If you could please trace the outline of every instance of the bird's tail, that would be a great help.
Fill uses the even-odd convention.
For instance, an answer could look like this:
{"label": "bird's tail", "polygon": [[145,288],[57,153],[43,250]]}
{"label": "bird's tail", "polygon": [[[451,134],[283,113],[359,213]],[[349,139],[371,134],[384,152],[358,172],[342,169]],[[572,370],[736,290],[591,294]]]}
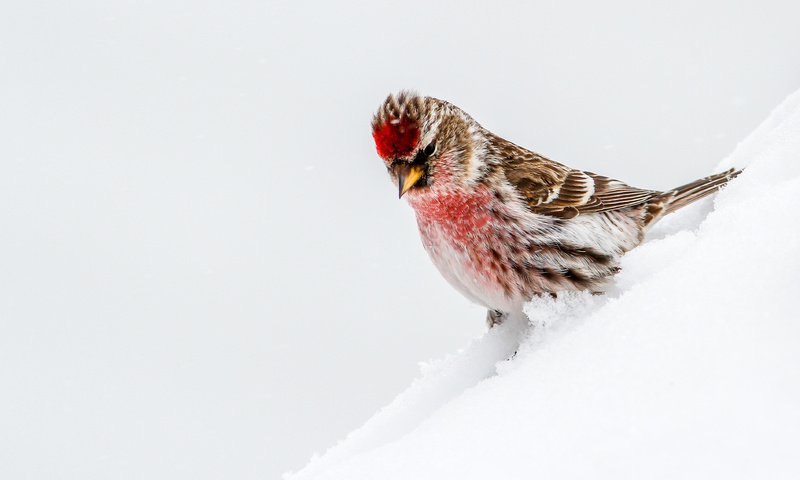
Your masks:
{"label": "bird's tail", "polygon": [[743,171],[732,168],[727,171],[703,178],[668,191],[664,192],[663,198],[667,201],[665,207],[665,214],[671,213],[695,201],[705,197],[717,191],[738,175]]}
{"label": "bird's tail", "polygon": [[743,171],[732,168],[726,171],[706,177],[664,192],[656,197],[648,206],[648,213],[645,221],[645,225],[650,225],[662,217],[711,194],[717,191],[728,183],[732,179],[739,175]]}

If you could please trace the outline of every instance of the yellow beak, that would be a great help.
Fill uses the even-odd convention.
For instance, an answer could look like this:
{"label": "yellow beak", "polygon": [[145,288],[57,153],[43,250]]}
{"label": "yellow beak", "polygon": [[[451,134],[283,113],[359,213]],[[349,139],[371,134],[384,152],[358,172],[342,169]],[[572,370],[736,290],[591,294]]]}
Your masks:
{"label": "yellow beak", "polygon": [[401,198],[409,189],[413,187],[416,183],[424,174],[424,170],[422,166],[416,165],[400,165],[396,172],[398,178],[399,198]]}

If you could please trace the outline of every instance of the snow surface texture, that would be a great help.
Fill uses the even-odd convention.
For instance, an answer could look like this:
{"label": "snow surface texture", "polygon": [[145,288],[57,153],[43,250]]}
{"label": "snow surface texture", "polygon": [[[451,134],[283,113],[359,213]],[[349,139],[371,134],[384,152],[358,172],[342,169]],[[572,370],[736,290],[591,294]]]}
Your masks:
{"label": "snow surface texture", "polygon": [[[533,301],[526,307],[532,326],[518,320],[492,330],[457,353],[422,367],[421,377],[357,431],[288,479],[599,478],[799,478],[800,470],[800,356],[800,321],[795,296],[800,289],[800,118],[800,90],[789,98],[718,167],[747,166],[747,170],[719,195],[664,219],[649,235],[649,241],[626,256],[614,290],[605,297],[577,294]],[[506,359],[519,346],[516,356]]]}

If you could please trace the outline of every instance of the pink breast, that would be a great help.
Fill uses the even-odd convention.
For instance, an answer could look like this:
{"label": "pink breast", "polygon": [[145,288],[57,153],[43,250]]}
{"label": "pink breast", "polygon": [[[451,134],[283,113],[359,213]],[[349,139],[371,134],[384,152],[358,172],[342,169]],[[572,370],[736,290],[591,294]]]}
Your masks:
{"label": "pink breast", "polygon": [[458,191],[451,191],[418,195],[409,198],[409,202],[416,211],[420,229],[427,228],[434,226],[444,232],[450,241],[455,245],[474,242],[479,237],[490,220],[489,207],[492,197],[486,189],[469,194]]}
{"label": "pink breast", "polygon": [[497,221],[491,214],[492,208],[498,208],[492,194],[487,189],[470,194],[451,192],[415,196],[408,201],[415,209],[422,239],[433,261],[448,281],[461,291],[467,290],[469,297],[486,305],[497,305],[497,298],[502,298],[508,290],[508,283],[503,277],[501,261],[497,252],[502,250],[502,239],[498,237],[503,230],[492,223]]}

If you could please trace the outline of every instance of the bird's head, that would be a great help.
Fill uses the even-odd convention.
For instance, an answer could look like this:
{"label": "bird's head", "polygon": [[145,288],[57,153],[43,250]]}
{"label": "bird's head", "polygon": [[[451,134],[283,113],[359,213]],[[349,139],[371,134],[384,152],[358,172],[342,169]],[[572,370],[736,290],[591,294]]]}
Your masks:
{"label": "bird's head", "polygon": [[374,116],[372,122],[372,131],[378,154],[383,160],[393,180],[397,183],[400,198],[405,194],[420,195],[431,189],[443,190],[469,188],[479,174],[482,163],[476,160],[476,137],[482,129],[467,114],[449,103],[429,97],[424,97],[405,91],[387,97]]}

